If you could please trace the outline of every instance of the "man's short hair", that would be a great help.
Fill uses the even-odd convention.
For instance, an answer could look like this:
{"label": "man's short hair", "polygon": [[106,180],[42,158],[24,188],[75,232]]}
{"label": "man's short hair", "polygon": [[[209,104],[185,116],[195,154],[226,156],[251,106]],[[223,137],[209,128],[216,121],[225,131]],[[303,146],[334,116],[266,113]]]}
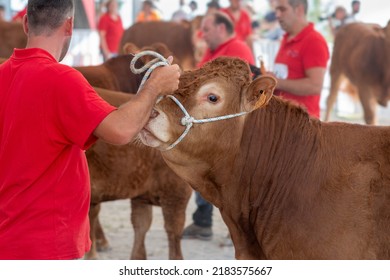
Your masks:
{"label": "man's short hair", "polygon": [[230,18],[224,13],[219,11],[215,11],[217,12],[212,13],[212,15],[214,18],[214,24],[219,25],[219,24],[223,24],[225,27],[228,34],[230,35],[234,33],[234,24]]}
{"label": "man's short hair", "polygon": [[27,16],[29,29],[33,34],[38,35],[43,35],[41,34],[49,35],[55,30],[59,28],[65,21],[69,16],[73,16],[74,10],[74,0],[29,0],[27,7]]}
{"label": "man's short hair", "polygon": [[307,14],[308,10],[308,1],[306,0],[290,0],[288,1],[291,6],[295,8],[296,7],[300,4],[303,5],[304,9],[304,13]]}
{"label": "man's short hair", "polygon": [[1,4],[0,5],[0,10],[6,11],[5,10],[5,6]]}

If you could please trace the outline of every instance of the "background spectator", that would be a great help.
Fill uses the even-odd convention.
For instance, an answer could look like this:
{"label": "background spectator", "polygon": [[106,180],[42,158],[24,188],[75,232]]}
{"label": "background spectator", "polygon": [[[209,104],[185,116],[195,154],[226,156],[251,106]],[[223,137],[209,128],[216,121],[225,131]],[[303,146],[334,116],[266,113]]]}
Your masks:
{"label": "background spectator", "polygon": [[120,42],[123,32],[124,31],[122,21],[118,13],[118,5],[117,0],[109,0],[106,4],[106,12],[101,16],[99,21],[98,26],[100,41],[100,45],[101,51],[103,55],[103,59],[106,60],[113,56],[117,55]]}
{"label": "background spectator", "polygon": [[253,54],[253,47],[252,28],[252,24],[251,17],[245,9],[241,7],[241,0],[230,0],[230,6],[226,8],[221,8],[221,11],[227,14],[233,22],[235,29],[235,33],[238,39],[243,41],[247,43]]}
{"label": "background spectator", "polygon": [[190,11],[189,7],[185,5],[185,0],[179,0],[179,9],[174,12],[171,19],[173,21],[179,22],[184,21],[188,21],[190,18]]}
{"label": "background spectator", "polygon": [[140,12],[138,14],[136,20],[136,22],[154,21],[158,21],[161,20],[161,16],[157,10],[156,10],[153,2],[148,0],[145,0],[142,4],[142,8]]}
{"label": "background spectator", "polygon": [[191,20],[197,16],[199,15],[198,12],[198,5],[196,1],[190,1],[189,6],[190,9],[189,18]]}
{"label": "background spectator", "polygon": [[280,47],[275,59],[274,75],[277,80],[276,94],[285,99],[290,100],[300,105],[305,108],[312,117],[320,118],[320,95],[322,90],[329,54],[327,43],[324,37],[314,29],[314,24],[307,21],[307,17],[308,5],[306,0],[276,0],[276,16],[282,28],[286,32],[281,42]]}
{"label": "background spectator", "polygon": [[347,13],[346,9],[342,6],[337,6],[335,9],[334,13],[328,18],[329,26],[331,33],[333,36],[333,38],[336,34],[337,30],[343,26],[347,23]]}
{"label": "background spectator", "polygon": [[358,14],[360,11],[361,4],[360,1],[355,0],[351,2],[351,13],[348,17],[347,19],[347,23],[349,23],[354,22],[358,20],[357,18]]}
{"label": "background spectator", "polygon": [[5,16],[5,7],[4,5],[0,5],[0,21],[6,21]]}

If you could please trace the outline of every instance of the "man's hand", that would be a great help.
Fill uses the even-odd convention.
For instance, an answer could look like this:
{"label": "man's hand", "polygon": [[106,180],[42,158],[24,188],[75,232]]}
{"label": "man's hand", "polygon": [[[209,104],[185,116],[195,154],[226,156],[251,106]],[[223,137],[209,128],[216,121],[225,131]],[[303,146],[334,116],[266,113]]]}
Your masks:
{"label": "man's hand", "polygon": [[[150,77],[145,84],[148,89],[157,95],[164,95],[171,94],[178,89],[180,75],[181,71],[179,66],[175,64],[176,65],[170,65],[156,68],[152,73]],[[173,59],[170,55],[168,58],[168,62],[171,63]]]}

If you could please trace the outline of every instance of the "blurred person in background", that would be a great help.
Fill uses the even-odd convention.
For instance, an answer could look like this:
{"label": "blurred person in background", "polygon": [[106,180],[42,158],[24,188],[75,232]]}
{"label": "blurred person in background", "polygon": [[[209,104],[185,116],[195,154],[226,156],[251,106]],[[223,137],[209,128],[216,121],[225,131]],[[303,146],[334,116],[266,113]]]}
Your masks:
{"label": "blurred person in background", "polygon": [[197,16],[199,15],[198,10],[198,5],[196,1],[190,1],[189,6],[190,11],[189,14],[189,19],[191,20]]}
{"label": "blurred person in background", "polygon": [[235,27],[235,33],[238,39],[243,41],[247,43],[253,54],[253,49],[252,26],[252,21],[250,16],[246,9],[241,6],[242,0],[229,0],[230,6],[223,8],[219,9],[228,15],[231,20],[232,20]]}
{"label": "blurred person in background", "polygon": [[153,1],[152,1],[147,0],[143,1],[141,10],[138,14],[136,20],[136,22],[155,21],[160,21],[162,18],[160,14],[155,7]]}
{"label": "blurred person in background", "polygon": [[118,54],[118,50],[120,42],[122,36],[124,31],[122,21],[120,16],[118,12],[118,5],[117,0],[110,0],[106,2],[106,12],[103,14],[101,16],[98,23],[98,28],[100,40],[100,47],[104,61]]}
{"label": "blurred person in background", "polygon": [[331,33],[333,36],[334,37],[339,29],[346,24],[347,24],[347,19],[348,17],[346,9],[342,6],[337,6],[335,9],[334,13],[328,18],[329,26]]}
{"label": "blurred person in background", "polygon": [[319,32],[314,29],[314,24],[307,20],[308,3],[307,0],[276,0],[276,16],[285,33],[281,42],[280,47],[275,59],[275,64],[272,75],[276,78],[277,84],[275,94],[287,100],[289,100],[304,107],[311,116],[316,118],[320,118],[320,97],[329,58],[329,52],[327,43],[325,39]]}
{"label": "blurred person in background", "polygon": [[6,21],[5,16],[5,7],[4,5],[0,5],[0,21]]}
{"label": "blurred person in background", "polygon": [[172,16],[171,20],[176,22],[189,21],[190,19],[190,10],[189,6],[186,6],[185,0],[179,0],[179,9],[175,11],[172,15]]}
{"label": "blurred person in background", "polygon": [[351,14],[347,17],[346,22],[349,23],[355,22],[358,21],[358,18],[357,18],[360,11],[361,6],[361,2],[357,0],[355,0],[351,2]]}

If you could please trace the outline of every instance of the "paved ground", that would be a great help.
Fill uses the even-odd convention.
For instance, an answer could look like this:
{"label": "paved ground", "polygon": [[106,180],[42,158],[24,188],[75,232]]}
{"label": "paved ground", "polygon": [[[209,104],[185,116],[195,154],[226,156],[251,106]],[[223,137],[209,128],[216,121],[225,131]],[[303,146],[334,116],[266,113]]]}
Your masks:
{"label": "paved ground", "polygon": [[[130,224],[130,204],[129,200],[120,200],[116,201],[103,203],[100,217],[101,221],[111,245],[111,250],[100,253],[100,259],[128,259],[130,254],[131,246],[133,239],[133,233]],[[214,236],[211,241],[189,240],[182,240],[182,246],[183,254],[185,259],[206,260],[229,260],[234,259],[234,247],[223,245],[230,242],[226,238],[228,234],[227,228],[221,219],[218,209],[215,209],[213,218],[214,220]],[[152,227],[147,236],[146,242],[148,259],[161,260],[168,259],[168,245],[166,235],[163,226],[163,221],[160,207],[153,207],[153,222]],[[358,105],[355,109],[347,111],[340,111],[333,114],[332,120],[351,122],[358,123],[363,123],[362,118],[362,112]],[[378,108],[379,125],[390,125],[390,110]],[[192,197],[187,208],[186,215],[186,225],[192,222],[191,216],[195,208],[194,197]]]}

